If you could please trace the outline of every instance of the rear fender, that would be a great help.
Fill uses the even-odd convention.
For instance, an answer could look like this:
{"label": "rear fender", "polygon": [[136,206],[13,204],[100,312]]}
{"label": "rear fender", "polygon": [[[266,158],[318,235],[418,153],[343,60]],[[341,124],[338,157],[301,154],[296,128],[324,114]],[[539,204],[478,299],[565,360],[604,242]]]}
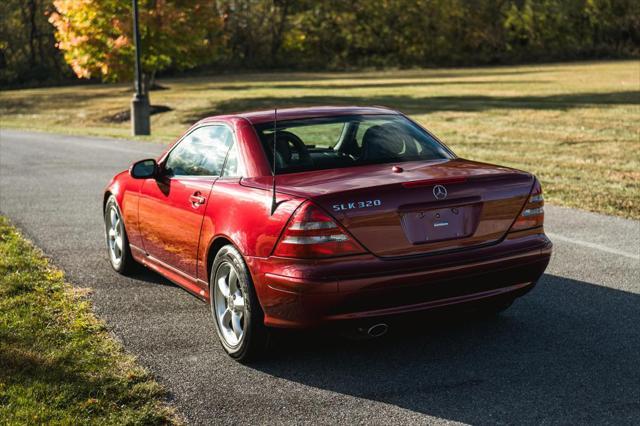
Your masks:
{"label": "rear fender", "polygon": [[270,209],[270,191],[240,185],[239,179],[220,179],[214,184],[205,214],[202,227],[198,252],[198,279],[202,282],[208,282],[210,264],[215,256],[214,251],[220,248],[220,241],[227,241],[234,245],[244,257],[268,257],[272,251],[290,217],[296,209],[306,199],[278,193],[277,202],[277,208],[272,216]]}

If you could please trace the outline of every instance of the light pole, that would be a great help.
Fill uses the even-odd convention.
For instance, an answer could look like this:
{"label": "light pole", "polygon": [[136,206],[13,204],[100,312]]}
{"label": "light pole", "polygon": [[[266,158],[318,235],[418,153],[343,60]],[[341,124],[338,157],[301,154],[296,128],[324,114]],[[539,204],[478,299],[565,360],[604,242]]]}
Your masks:
{"label": "light pole", "polygon": [[133,0],[133,28],[135,48],[135,93],[131,102],[131,111],[132,129],[133,135],[150,135],[150,108],[148,95],[147,91],[149,89],[142,86],[142,72],[140,62],[141,50],[140,37],[138,25],[139,18],[138,15],[138,0]]}

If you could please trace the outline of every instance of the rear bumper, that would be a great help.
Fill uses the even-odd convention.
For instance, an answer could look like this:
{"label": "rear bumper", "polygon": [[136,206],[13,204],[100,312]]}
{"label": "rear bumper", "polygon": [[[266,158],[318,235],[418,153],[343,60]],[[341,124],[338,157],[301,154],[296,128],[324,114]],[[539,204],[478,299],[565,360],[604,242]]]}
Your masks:
{"label": "rear bumper", "polygon": [[552,245],[541,229],[534,232],[528,231],[510,235],[499,244],[460,252],[389,260],[370,255],[361,255],[317,261],[305,261],[277,258],[246,258],[265,315],[265,324],[272,327],[305,328],[346,320],[368,319],[431,309],[494,298],[513,298],[521,296],[533,287],[546,268],[551,256]]}

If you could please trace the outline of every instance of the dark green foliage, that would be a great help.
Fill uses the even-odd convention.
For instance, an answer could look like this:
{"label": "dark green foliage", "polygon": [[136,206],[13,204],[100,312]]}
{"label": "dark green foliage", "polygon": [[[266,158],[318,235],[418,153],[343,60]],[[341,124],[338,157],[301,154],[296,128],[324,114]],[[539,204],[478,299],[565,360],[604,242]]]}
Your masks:
{"label": "dark green foliage", "polygon": [[0,5],[0,88],[9,85],[22,85],[39,83],[56,83],[72,76],[71,70],[66,64],[61,54],[55,46],[54,28],[47,22],[48,15],[53,9],[52,0],[1,0]]}
{"label": "dark green foliage", "polygon": [[422,0],[350,1],[328,0],[309,3],[307,8],[290,17],[284,45],[276,61],[283,65],[307,67],[324,67],[337,68],[371,66],[398,66],[471,65],[604,57],[638,56],[640,41],[640,3],[632,0]]}
{"label": "dark green foliage", "polygon": [[[580,59],[636,57],[640,55],[640,2],[636,0],[292,0],[201,0],[197,15],[187,19],[192,23],[192,34],[202,34],[204,49],[195,53],[182,44],[171,58],[168,72],[188,69],[346,69],[366,67],[410,67],[451,66],[554,61]],[[5,0],[0,7],[2,22],[0,26],[0,83],[52,80],[68,73],[68,68],[54,48],[53,30],[45,15],[52,10],[52,0]],[[173,2],[176,13],[195,14],[191,3]],[[33,39],[29,17],[32,5],[36,9],[37,37]],[[151,4],[163,8],[155,1],[140,3],[143,12]],[[118,20],[128,20],[127,16],[116,16]],[[147,46],[149,52],[154,53],[154,46]]]}

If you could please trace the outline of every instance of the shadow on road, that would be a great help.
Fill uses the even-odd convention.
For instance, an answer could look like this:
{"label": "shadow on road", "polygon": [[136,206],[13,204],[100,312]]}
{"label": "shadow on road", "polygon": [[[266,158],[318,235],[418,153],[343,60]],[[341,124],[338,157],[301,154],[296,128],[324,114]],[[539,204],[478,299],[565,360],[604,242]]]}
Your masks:
{"label": "shadow on road", "polygon": [[[356,341],[336,337],[335,333],[306,332],[278,334],[268,358],[248,366],[253,373],[264,374],[314,388],[387,404],[445,419],[473,424],[500,423],[527,424],[547,422],[568,424],[593,423],[637,424],[640,412],[640,295],[552,275],[545,274],[535,289],[498,317],[458,314],[422,316],[397,323],[384,338],[366,341]],[[151,271],[135,278],[164,285],[172,285]],[[225,358],[222,365],[235,363]]]}
{"label": "shadow on road", "polygon": [[165,286],[180,288],[175,284],[166,278],[151,270],[140,266],[139,270],[135,271],[131,276],[132,279],[151,284],[155,284]]}
{"label": "shadow on road", "polygon": [[262,372],[313,387],[390,404],[441,418],[469,423],[538,423],[546,420],[574,424],[583,421],[637,421],[640,417],[640,299],[638,295],[551,275],[545,275],[536,289],[499,317],[491,319],[437,317],[396,328],[384,338],[365,342],[350,342],[312,333],[281,338],[271,358],[252,367]]}

